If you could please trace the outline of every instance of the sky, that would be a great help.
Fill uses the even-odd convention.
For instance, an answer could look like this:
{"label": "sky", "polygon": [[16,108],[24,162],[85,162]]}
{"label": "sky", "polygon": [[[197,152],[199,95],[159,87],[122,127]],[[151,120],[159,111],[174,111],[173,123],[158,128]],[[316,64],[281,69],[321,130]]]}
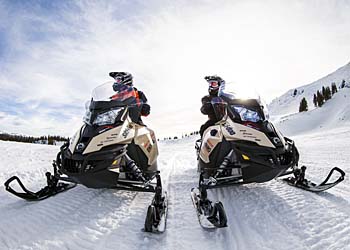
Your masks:
{"label": "sky", "polygon": [[200,113],[201,97],[207,94],[207,85],[203,76],[217,74],[227,81],[237,83],[247,91],[256,91],[268,102],[292,88],[310,83],[334,71],[350,61],[350,1],[305,0],[301,1],[254,0],[208,1],[162,0],[136,1],[128,0],[82,1],[40,1],[0,0],[0,131],[32,135],[55,134],[70,136],[81,126],[85,103],[94,87],[109,80],[108,71],[127,71],[133,73],[135,86],[145,92],[151,106],[151,115],[143,120],[147,125],[155,130],[158,137],[169,136],[197,130],[207,118]]}

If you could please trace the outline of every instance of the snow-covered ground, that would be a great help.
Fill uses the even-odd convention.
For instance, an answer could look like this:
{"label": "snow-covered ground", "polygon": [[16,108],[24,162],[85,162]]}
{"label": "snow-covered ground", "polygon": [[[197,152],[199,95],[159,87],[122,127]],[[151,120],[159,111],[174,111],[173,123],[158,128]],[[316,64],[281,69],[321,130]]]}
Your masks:
{"label": "snow-covered ground", "polygon": [[165,186],[169,195],[169,205],[167,229],[164,234],[157,235],[141,232],[147,207],[152,198],[151,194],[128,192],[103,189],[95,190],[79,186],[71,190],[40,202],[27,202],[19,199],[4,190],[3,183],[13,175],[18,175],[30,189],[38,189],[45,184],[44,172],[49,169],[59,147],[54,146],[27,144],[0,141],[0,249],[154,249],[270,249],[350,249],[350,187],[349,183],[350,163],[350,129],[332,129],[325,133],[312,133],[294,137],[301,154],[301,162],[308,166],[308,176],[319,182],[334,165],[346,170],[347,175],[345,181],[332,189],[321,194],[314,194],[291,187],[277,180],[262,184],[253,184],[209,191],[213,200],[220,199],[224,204],[229,220],[227,228],[205,231],[199,226],[190,198],[190,188],[197,185],[196,158],[194,148],[195,137],[176,141],[160,142],[159,164]]}
{"label": "snow-covered ground", "polygon": [[190,197],[190,189],[198,184],[196,157],[194,147],[195,137],[174,141],[163,141],[159,143],[160,154],[158,161],[164,185],[169,197],[169,204],[167,230],[164,234],[157,235],[146,233],[142,231],[147,208],[151,201],[152,194],[102,189],[98,190],[90,189],[80,186],[68,191],[40,202],[25,202],[5,191],[3,183],[13,175],[19,176],[30,190],[38,190],[45,185],[45,171],[51,171],[51,163],[59,149],[59,146],[51,146],[0,141],[0,249],[75,249],[126,249],[130,250],[145,249],[193,249],[197,250],[216,249],[266,249],[317,250],[321,249],[350,250],[350,104],[350,88],[343,88],[321,107],[302,113],[297,113],[301,97],[310,99],[314,92],[332,81],[338,83],[343,79],[350,81],[350,63],[335,72],[311,84],[298,88],[298,96],[292,97],[292,89],[284,95],[274,100],[269,107],[276,126],[287,136],[293,136],[300,153],[300,163],[308,166],[307,177],[317,182],[321,182],[331,168],[337,166],[346,172],[346,179],[334,188],[321,194],[316,194],[295,188],[276,180],[261,184],[255,184],[210,190],[209,195],[212,200],[222,200],[228,217],[228,227],[209,231],[203,230],[199,225]]}
{"label": "snow-covered ground", "polygon": [[[339,90],[336,94],[321,107],[318,107],[306,112],[296,112],[292,114],[274,115],[271,116],[271,119],[278,128],[287,136],[306,133],[315,132],[319,132],[323,131],[325,134],[329,130],[336,128],[341,128],[346,129],[350,127],[350,88],[345,88]],[[298,104],[294,104],[296,111],[298,108]]]}

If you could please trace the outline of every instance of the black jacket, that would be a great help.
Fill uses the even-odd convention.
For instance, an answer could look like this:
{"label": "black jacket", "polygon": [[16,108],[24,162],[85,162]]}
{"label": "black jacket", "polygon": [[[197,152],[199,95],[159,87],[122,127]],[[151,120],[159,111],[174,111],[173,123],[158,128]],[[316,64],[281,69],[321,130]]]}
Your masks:
{"label": "black jacket", "polygon": [[204,96],[201,101],[202,101],[202,106],[200,110],[201,110],[202,114],[207,115],[208,115],[209,120],[215,121],[217,120],[213,106],[211,103],[211,101],[214,97],[218,97],[215,95],[206,95],[208,96]]}

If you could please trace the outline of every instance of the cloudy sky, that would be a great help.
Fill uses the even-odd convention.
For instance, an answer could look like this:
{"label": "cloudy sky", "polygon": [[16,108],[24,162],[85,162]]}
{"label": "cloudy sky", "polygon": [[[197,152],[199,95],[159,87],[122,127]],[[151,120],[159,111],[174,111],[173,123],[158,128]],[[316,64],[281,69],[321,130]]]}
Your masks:
{"label": "cloudy sky", "polygon": [[256,90],[268,102],[290,89],[316,80],[337,69],[350,61],[350,1],[325,1],[321,0],[289,1],[258,0],[238,1],[161,0],[137,1],[125,0],[107,1],[34,1],[0,0],[0,131],[22,133],[30,135],[57,134],[69,136],[80,126],[85,100],[89,99],[91,90],[99,84],[109,80],[108,71],[128,71],[133,73],[135,85],[146,93],[152,108],[151,115],[144,120],[160,137],[197,129],[207,118],[199,113],[200,98],[208,91],[203,76],[211,74],[218,74],[228,81],[239,83],[249,90]]}

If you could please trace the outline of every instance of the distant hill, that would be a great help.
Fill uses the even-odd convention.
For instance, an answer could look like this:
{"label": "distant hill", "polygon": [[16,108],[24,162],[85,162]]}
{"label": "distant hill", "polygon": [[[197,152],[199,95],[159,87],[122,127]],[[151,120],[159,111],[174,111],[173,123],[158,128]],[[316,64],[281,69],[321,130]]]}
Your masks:
{"label": "distant hill", "polygon": [[[350,126],[350,63],[330,74],[310,84],[299,87],[288,91],[280,97],[273,100],[268,106],[271,115],[271,119],[276,125],[285,135],[289,136],[302,133],[309,132],[313,130],[328,130],[334,128]],[[313,95],[324,86],[325,87],[329,86],[329,88],[334,81],[338,88],[338,93],[334,94],[332,98],[325,103],[322,107],[315,108],[313,102]],[[309,111],[305,112],[299,113],[299,105],[302,98],[305,97],[308,103]],[[345,81],[345,87],[341,89],[339,88],[343,81]]]}
{"label": "distant hill", "polygon": [[[273,100],[268,106],[271,115],[276,116],[297,113],[301,99],[305,97],[308,103],[309,110],[314,108],[312,100],[313,100],[313,94],[322,89],[322,86],[330,87],[333,82],[337,84],[338,89],[344,79],[348,87],[350,87],[350,63],[349,63],[334,72],[312,83],[293,89],[291,89],[281,96]],[[294,96],[295,89],[297,94]]]}

